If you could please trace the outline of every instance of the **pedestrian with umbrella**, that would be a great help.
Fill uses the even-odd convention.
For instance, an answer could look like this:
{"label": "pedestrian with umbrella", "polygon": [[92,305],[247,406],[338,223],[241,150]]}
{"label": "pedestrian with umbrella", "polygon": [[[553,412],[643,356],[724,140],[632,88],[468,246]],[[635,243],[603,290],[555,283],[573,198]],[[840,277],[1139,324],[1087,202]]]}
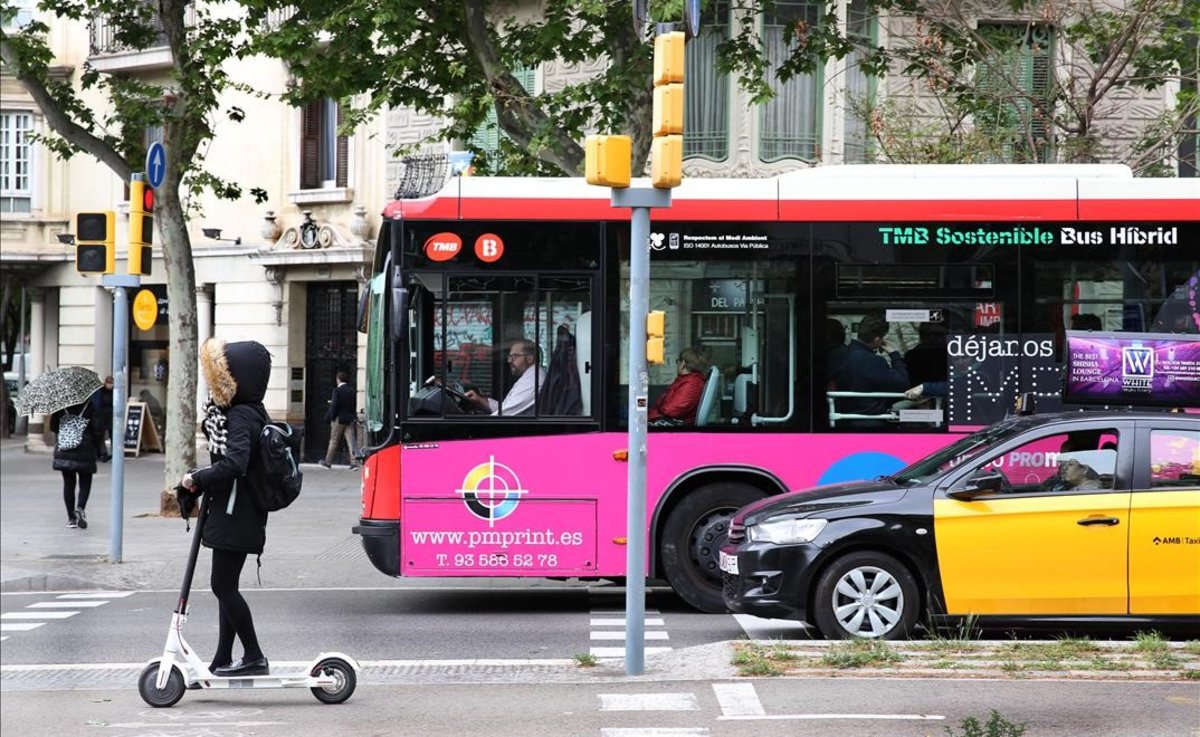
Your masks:
{"label": "pedestrian with umbrella", "polygon": [[[91,397],[103,385],[95,371],[80,367],[68,367],[43,373],[28,384],[15,403],[19,415],[51,414],[51,429],[56,435],[52,467],[63,475],[63,500],[67,511],[68,527],[86,529],[87,521],[85,511],[91,488],[92,478],[97,469],[97,460],[104,442],[102,424],[93,418]],[[80,492],[76,499],[76,484]]]}

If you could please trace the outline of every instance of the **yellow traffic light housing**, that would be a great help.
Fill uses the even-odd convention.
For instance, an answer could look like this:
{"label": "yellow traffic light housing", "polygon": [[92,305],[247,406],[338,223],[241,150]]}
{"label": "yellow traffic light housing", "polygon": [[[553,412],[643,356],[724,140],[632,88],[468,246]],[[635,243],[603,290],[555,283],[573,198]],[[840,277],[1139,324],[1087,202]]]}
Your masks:
{"label": "yellow traffic light housing", "polygon": [[679,83],[684,82],[686,36],[681,30],[657,35],[654,41],[654,59],[653,82],[655,87],[666,84]]}
{"label": "yellow traffic light housing", "polygon": [[76,268],[81,274],[112,274],[115,269],[115,214],[111,211],[78,213],[76,219]]}
{"label": "yellow traffic light housing", "polygon": [[648,312],[646,320],[647,341],[646,346],[646,359],[649,364],[662,365],[665,361],[665,312],[656,310]]}
{"label": "yellow traffic light housing", "polygon": [[630,136],[610,135],[591,135],[586,138],[585,147],[585,176],[588,184],[620,188],[630,187],[631,171],[632,142]]}
{"label": "yellow traffic light housing", "polygon": [[655,137],[651,149],[651,185],[660,189],[678,186],[682,180],[684,113],[684,77],[686,36],[683,32],[677,31],[655,36],[653,109],[652,116],[652,131]]}
{"label": "yellow traffic light housing", "polygon": [[670,188],[678,186],[682,180],[682,165],[683,135],[669,135],[655,138],[652,142],[651,157],[651,185],[656,188]]}
{"label": "yellow traffic light housing", "polygon": [[147,276],[151,275],[153,232],[153,212],[156,194],[154,188],[144,181],[135,179],[130,182],[129,235],[128,274]]}

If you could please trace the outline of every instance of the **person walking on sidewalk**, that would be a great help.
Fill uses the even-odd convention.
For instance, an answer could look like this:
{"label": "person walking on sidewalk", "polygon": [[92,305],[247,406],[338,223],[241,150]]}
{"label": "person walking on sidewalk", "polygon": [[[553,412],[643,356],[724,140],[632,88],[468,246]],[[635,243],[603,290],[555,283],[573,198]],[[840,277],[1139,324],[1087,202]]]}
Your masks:
{"label": "person walking on sidewalk", "polygon": [[332,394],[329,408],[326,414],[326,420],[330,422],[330,439],[325,458],[318,464],[326,468],[331,468],[338,451],[341,439],[345,438],[348,453],[350,470],[358,467],[354,456],[356,450],[354,438],[356,415],[355,405],[356,395],[354,388],[348,384],[348,374],[342,370],[336,373],[336,386]]}
{"label": "person walking on sidewalk", "polygon": [[[85,511],[90,494],[93,476],[97,470],[97,459],[104,442],[97,422],[90,411],[91,403],[90,399],[79,404],[53,413],[50,422],[51,429],[57,436],[53,455],[52,468],[61,472],[63,483],[63,501],[66,508],[69,528],[86,529],[88,525]],[[76,483],[80,492],[76,498]]]}
{"label": "person walking on sidewalk", "polygon": [[99,449],[99,462],[105,462],[111,461],[111,452],[104,441],[111,436],[113,413],[113,392],[114,380],[112,376],[105,376],[103,386],[92,395],[93,415],[98,426],[101,438],[101,443]]}
{"label": "person walking on sidewalk", "polygon": [[[212,461],[209,466],[185,473],[180,485],[205,494],[208,507],[200,537],[204,545],[212,550],[211,589],[219,603],[219,640],[209,670],[218,677],[269,675],[269,664],[258,641],[250,608],[238,589],[240,576],[248,554],[261,555],[264,549],[267,512],[260,509],[254,499],[265,481],[258,451],[260,433],[269,418],[262,401],[269,381],[271,358],[266,348],[256,341],[229,343],[212,337],[201,347],[200,362],[210,392],[202,423]],[[231,654],[235,637],[243,643],[243,657],[235,661]]]}

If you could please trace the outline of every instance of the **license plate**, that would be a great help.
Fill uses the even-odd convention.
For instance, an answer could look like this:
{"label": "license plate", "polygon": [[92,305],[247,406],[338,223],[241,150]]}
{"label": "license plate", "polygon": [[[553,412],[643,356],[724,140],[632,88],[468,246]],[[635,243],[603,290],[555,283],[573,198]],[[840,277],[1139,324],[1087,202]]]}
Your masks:
{"label": "license plate", "polygon": [[733,575],[739,575],[738,561],[737,557],[723,552],[719,552],[719,567],[724,572]]}

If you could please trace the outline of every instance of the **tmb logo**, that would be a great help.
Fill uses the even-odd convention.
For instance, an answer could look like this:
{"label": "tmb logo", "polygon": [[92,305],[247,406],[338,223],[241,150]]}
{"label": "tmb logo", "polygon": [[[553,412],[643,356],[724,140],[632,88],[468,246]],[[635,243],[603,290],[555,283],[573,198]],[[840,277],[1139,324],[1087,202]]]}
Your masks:
{"label": "tmb logo", "polygon": [[425,243],[424,248],[425,256],[434,261],[447,261],[452,259],[460,253],[463,247],[462,239],[454,233],[442,232],[429,237]]}

